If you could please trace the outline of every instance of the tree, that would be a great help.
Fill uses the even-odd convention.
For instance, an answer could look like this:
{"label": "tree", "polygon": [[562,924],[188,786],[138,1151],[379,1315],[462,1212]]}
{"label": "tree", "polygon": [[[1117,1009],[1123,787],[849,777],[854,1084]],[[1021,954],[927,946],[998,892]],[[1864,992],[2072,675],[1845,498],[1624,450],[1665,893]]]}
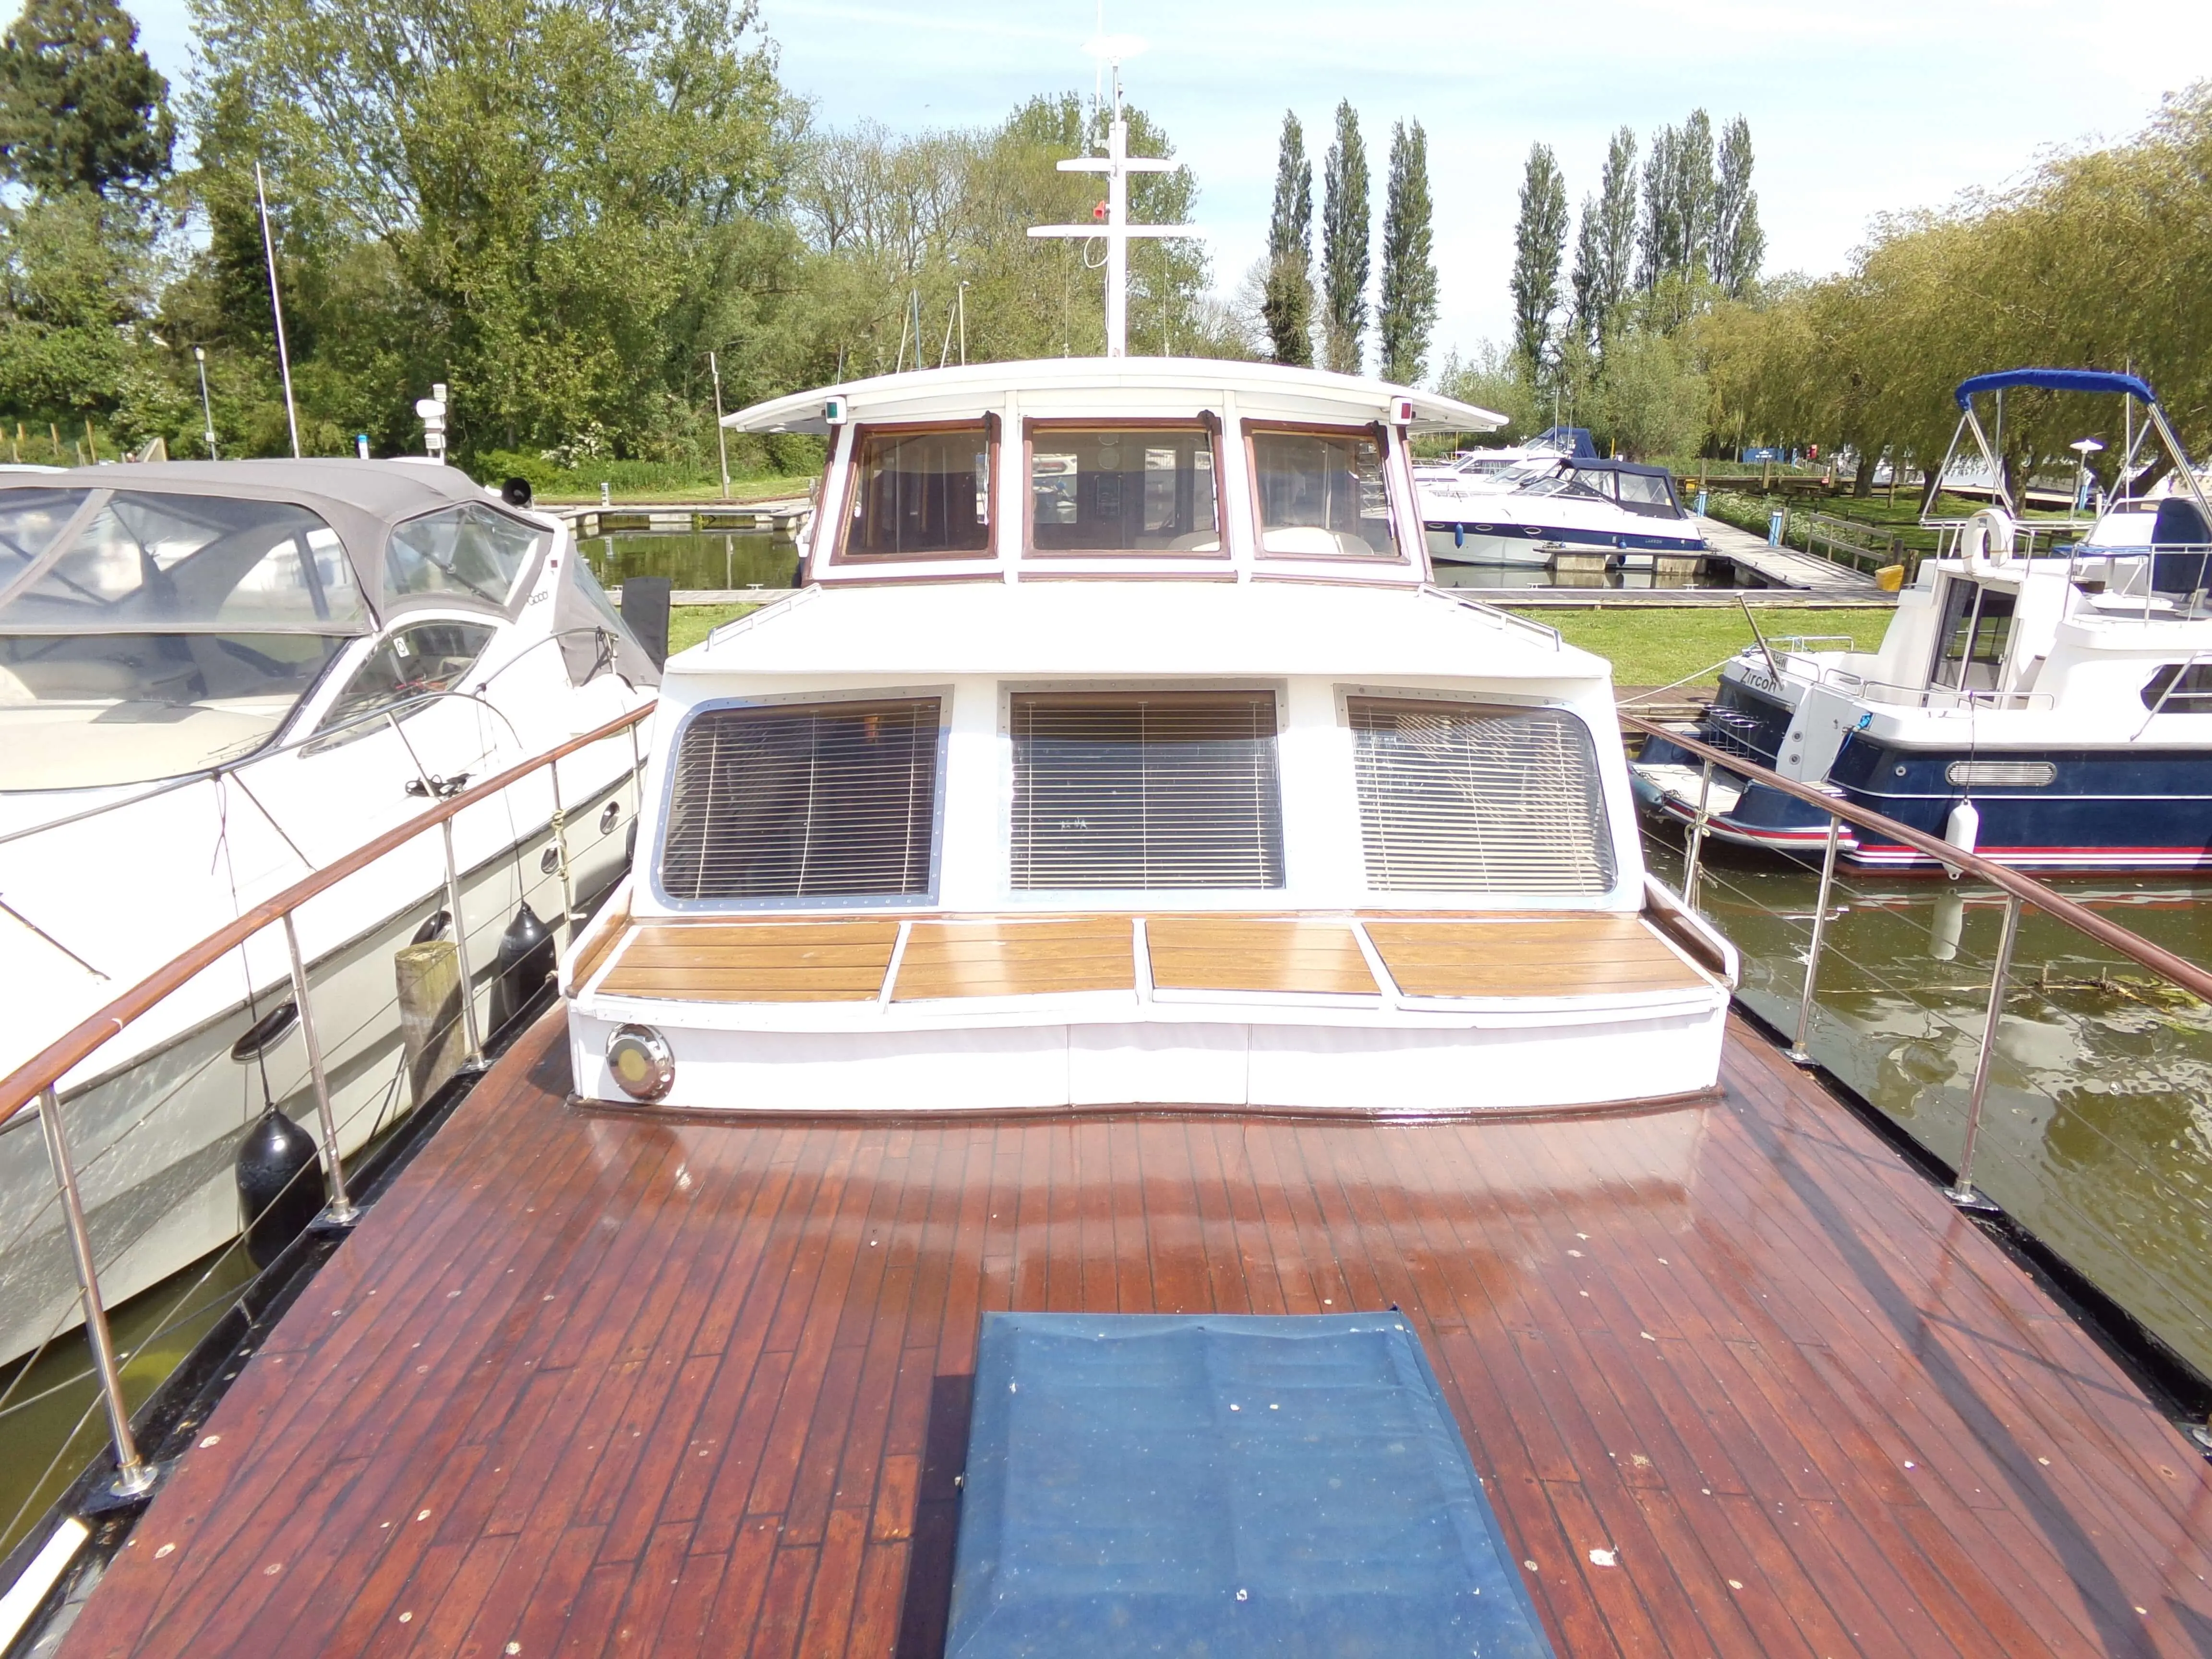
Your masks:
{"label": "tree", "polygon": [[1753,157],[1747,121],[1739,114],[1725,129],[1721,142],[1714,200],[1711,265],[1713,279],[1730,299],[1744,299],[1757,278],[1765,253],[1765,239],[1759,221],[1757,197],[1750,184]]}
{"label": "tree", "polygon": [[1346,100],[1337,107],[1335,140],[1325,155],[1322,220],[1325,361],[1328,369],[1355,374],[1362,370],[1370,257],[1370,173],[1356,113]]}
{"label": "tree", "polygon": [[1613,134],[1602,172],[1599,195],[1584,199],[1577,236],[1576,260],[1571,281],[1576,326],[1586,343],[1601,349],[1630,289],[1637,223],[1636,138],[1632,130],[1624,125]]}
{"label": "tree", "polygon": [[1697,281],[1711,275],[1715,195],[1714,149],[1711,124],[1705,110],[1694,109],[1679,132],[1671,183],[1680,240],[1677,259],[1672,270]]}
{"label": "tree", "polygon": [[0,40],[0,173],[45,195],[80,188],[100,194],[150,185],[168,174],[175,136],[166,82],[138,48],[137,22],[110,0],[31,0]]}
{"label": "tree", "polygon": [[1419,381],[1438,308],[1438,282],[1433,261],[1432,212],[1427,169],[1425,133],[1417,119],[1409,129],[1402,123],[1394,124],[1384,224],[1379,317],[1382,378],[1407,386]]}
{"label": "tree", "polygon": [[1515,319],[1514,349],[1528,382],[1540,384],[1546,373],[1553,316],[1559,301],[1559,277],[1567,231],[1568,212],[1564,179],[1551,149],[1539,143],[1530,149],[1521,190],[1515,240],[1516,254],[1510,283]]}
{"label": "tree", "polygon": [[1311,331],[1313,297],[1311,269],[1312,171],[1305,149],[1301,126],[1294,113],[1286,111],[1280,138],[1278,172],[1269,228],[1268,255],[1263,313],[1275,362],[1310,367],[1313,360]]}

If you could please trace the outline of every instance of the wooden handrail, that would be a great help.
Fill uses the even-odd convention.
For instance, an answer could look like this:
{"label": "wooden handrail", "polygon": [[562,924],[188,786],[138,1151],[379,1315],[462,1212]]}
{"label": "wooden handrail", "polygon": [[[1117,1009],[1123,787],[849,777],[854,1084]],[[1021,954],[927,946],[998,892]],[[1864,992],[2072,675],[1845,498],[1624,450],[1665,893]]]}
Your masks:
{"label": "wooden handrail", "polygon": [[269,898],[182,953],[97,1011],[0,1081],[0,1127],[3,1127],[70,1070],[195,975],[299,906],[422,833],[536,771],[640,723],[653,712],[650,703],[522,763],[424,811]]}
{"label": "wooden handrail", "polygon": [[1771,787],[1859,827],[1872,830],[1936,859],[1947,866],[1999,888],[2212,1004],[2212,972],[2153,943],[2027,876],[1920,831],[1887,816],[1855,805],[1666,726],[1621,710],[1618,716],[1622,726],[1667,740],[1735,775]]}

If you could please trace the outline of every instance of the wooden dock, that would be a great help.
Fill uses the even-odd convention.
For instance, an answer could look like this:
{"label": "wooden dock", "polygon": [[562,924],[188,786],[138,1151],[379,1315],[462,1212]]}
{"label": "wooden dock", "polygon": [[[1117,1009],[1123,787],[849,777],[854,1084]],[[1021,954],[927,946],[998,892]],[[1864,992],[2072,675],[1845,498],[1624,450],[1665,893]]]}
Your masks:
{"label": "wooden dock", "polygon": [[539,503],[537,509],[563,520],[580,538],[642,532],[793,534],[813,504],[804,496],[755,502],[719,501],[635,505],[588,503]]}
{"label": "wooden dock", "polygon": [[1003,1120],[707,1121],[574,1109],[557,1010],[511,1050],[312,1283],[234,1384],[81,1613],[62,1653],[98,1655],[932,1655],[941,1650],[978,1315],[985,1309],[1291,1312],[1402,1308],[1427,1346],[1558,1651],[1565,1655],[2204,1655],[2212,1631],[2212,1471],[2094,1342],[1986,1236],[1752,1030],[1734,1030],[1716,1098],[1670,1109],[1508,1121],[1333,1122],[1167,1112]]}

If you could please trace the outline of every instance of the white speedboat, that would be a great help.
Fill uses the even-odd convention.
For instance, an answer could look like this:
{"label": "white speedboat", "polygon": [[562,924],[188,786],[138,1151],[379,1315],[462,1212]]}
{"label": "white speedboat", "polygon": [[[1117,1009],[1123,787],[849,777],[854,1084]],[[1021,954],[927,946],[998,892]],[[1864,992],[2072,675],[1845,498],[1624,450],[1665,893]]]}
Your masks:
{"label": "white speedboat", "polygon": [[[649,702],[657,674],[556,520],[508,503],[453,469],[415,462],[253,461],[92,468],[0,480],[0,1074],[13,1069],[137,980],[262,900],[478,780]],[[238,1236],[242,1224],[232,1163],[242,1132],[271,1104],[303,1119],[313,1110],[282,935],[271,929],[163,1004],[64,1089],[95,1247],[112,1298],[155,1283]],[[441,838],[432,833],[310,904],[299,918],[345,1152],[358,1147],[411,1105],[396,1004],[394,952],[451,932]],[[622,871],[635,808],[634,753],[627,739],[593,745],[562,763],[558,782],[519,787],[512,812],[464,814],[455,830],[470,965],[488,981],[524,905],[552,932]],[[24,1352],[76,1322],[76,1297],[40,1136],[26,1114],[0,1131],[0,1358]],[[563,869],[551,826],[562,811],[571,857]]]}
{"label": "white speedboat", "polygon": [[[1814,640],[1757,642],[1723,668],[1715,704],[1687,732],[1993,860],[2036,871],[2195,870],[2212,866],[2212,505],[2147,384],[2133,376],[2094,371],[2029,369],[1975,377],[1957,392],[1990,475],[1997,477],[1971,398],[2015,386],[2120,394],[2139,401],[2174,465],[2149,495],[2114,497],[2091,525],[2016,520],[2007,500],[1958,521],[1938,520],[1944,551],[1921,565],[1876,651],[1861,653]],[[1687,751],[1654,738],[1635,769],[1646,804],[1681,821],[1696,816],[1702,794],[1713,835],[1740,844],[1817,849],[1826,837],[1824,815],[1777,790],[1717,770],[1711,783]],[[1933,867],[1931,858],[1909,847],[1853,832],[1843,842],[1844,855],[1861,866]]]}
{"label": "white speedboat", "polygon": [[1695,556],[1707,546],[1692,518],[1683,510],[1666,468],[1592,458],[1562,456],[1522,465],[1540,470],[1503,492],[1481,481],[1429,483],[1420,490],[1419,507],[1430,556],[1442,563],[1547,566],[1563,555],[1600,557],[1611,568],[1646,568],[1656,556]]}
{"label": "white speedboat", "polygon": [[800,590],[669,662],[634,874],[564,963],[576,1087],[586,1100],[720,1112],[1069,1110],[1157,1103],[1353,1113],[1531,1109],[1698,1091],[1715,1082],[1734,958],[1644,871],[1606,664],[1540,626],[1432,586],[1407,454],[1410,432],[1472,424],[1479,410],[1386,383],[1263,364],[1115,359],[1006,362],[888,376],[778,400],[729,417],[738,430],[826,433],[830,460]]}

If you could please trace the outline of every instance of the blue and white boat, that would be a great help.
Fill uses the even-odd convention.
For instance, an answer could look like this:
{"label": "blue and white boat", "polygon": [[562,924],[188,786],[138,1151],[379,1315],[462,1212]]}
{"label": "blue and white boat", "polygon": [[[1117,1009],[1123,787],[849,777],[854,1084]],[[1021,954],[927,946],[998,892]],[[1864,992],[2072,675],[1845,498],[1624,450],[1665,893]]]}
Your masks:
{"label": "blue and white boat", "polygon": [[[1972,398],[2015,387],[2116,393],[2138,403],[2148,418],[2130,422],[2121,477],[2142,477],[2138,454],[2154,434],[2172,466],[2148,492],[2112,497],[2077,542],[2081,520],[2019,521],[2008,497],[1940,528],[1939,550],[1905,590],[1878,651],[1861,653],[1818,640],[1758,641],[1723,668],[1716,703],[1686,733],[2012,866],[2045,871],[2187,870],[2212,867],[2212,504],[2148,384],[2134,375],[2086,370],[2021,369],[1973,377],[1957,387],[1961,423],[2001,478]],[[1827,834],[1825,816],[1790,796],[1716,769],[1709,786],[1690,751],[1655,738],[1633,770],[1644,805],[1687,822],[1705,796],[1711,834],[1736,843],[1791,849],[1819,848]],[[1914,848],[1845,831],[1844,855],[1863,867],[1934,867]]]}
{"label": "blue and white boat", "polygon": [[1449,563],[1546,566],[1560,554],[1603,554],[1620,564],[1647,565],[1654,554],[1700,555],[1707,546],[1693,519],[1683,510],[1667,468],[1564,453],[1504,492],[1481,478],[1424,481],[1419,500],[1431,559]]}

